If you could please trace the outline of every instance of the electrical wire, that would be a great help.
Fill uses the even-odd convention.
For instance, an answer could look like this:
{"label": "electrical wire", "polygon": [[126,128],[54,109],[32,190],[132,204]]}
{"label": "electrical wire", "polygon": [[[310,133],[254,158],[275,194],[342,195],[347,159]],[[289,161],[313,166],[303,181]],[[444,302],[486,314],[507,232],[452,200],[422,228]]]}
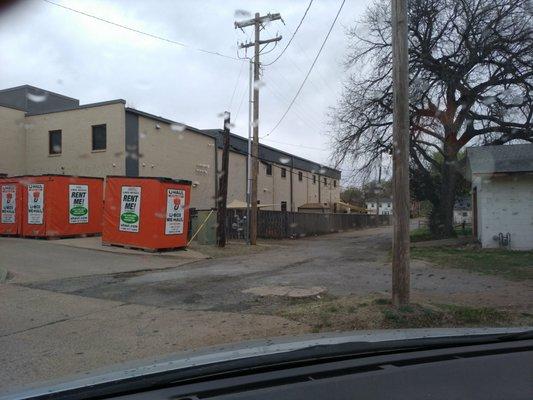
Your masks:
{"label": "electrical wire", "polygon": [[263,64],[263,66],[267,66],[271,65],[281,58],[281,57],[290,45],[303,22],[314,0],[310,0],[310,1],[298,25],[292,35],[290,39],[285,47],[281,52],[274,60],[269,63]]}
{"label": "electrical wire", "polygon": [[142,31],[138,29],[134,28],[105,19],[61,4],[48,0],[41,0],[47,3],[64,9],[102,22],[149,37],[160,40],[183,47],[191,49],[200,52],[204,53],[218,56],[229,59],[235,60],[239,60],[239,58],[218,52],[194,47],[178,41],[170,39],[154,34]]}
{"label": "electrical wire", "polygon": [[302,90],[318,59],[332,31],[334,27],[346,0],[342,0],[342,2],[336,15],[321,46],[316,56],[300,86],[297,92],[293,98],[289,105],[279,120],[269,133],[262,137],[263,138],[267,137],[272,134],[275,130],[281,123],[284,119],[292,107],[297,98]]}
{"label": "electrical wire", "polygon": [[246,60],[243,60],[241,64],[236,82],[232,93],[228,110],[231,111],[231,109],[236,91],[238,86],[244,65],[246,62]]}
{"label": "electrical wire", "polygon": [[291,146],[308,149],[322,151],[325,149],[316,147],[302,145],[298,144],[290,143],[279,141],[267,138],[266,141],[274,143],[286,145]]}

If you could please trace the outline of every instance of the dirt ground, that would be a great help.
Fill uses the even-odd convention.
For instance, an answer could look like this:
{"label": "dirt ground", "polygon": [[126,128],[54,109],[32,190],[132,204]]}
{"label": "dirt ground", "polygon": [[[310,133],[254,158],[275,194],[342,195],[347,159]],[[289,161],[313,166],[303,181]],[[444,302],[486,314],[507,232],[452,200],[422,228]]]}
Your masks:
{"label": "dirt ground", "polygon": [[[0,286],[0,364],[11,366],[0,374],[0,389],[89,371],[102,366],[148,357],[164,356],[177,351],[194,349],[210,345],[260,338],[333,330],[383,326],[398,327],[412,323],[447,326],[454,323],[486,324],[498,316],[502,323],[515,323],[507,315],[531,315],[533,308],[533,284],[529,281],[521,282],[413,261],[411,268],[413,301],[425,306],[406,311],[413,319],[404,320],[388,308],[385,299],[390,297],[390,260],[391,228],[377,228],[288,241],[266,241],[254,252],[238,244],[229,246],[228,251],[215,250],[211,259],[182,263],[171,259],[106,253],[57,245],[52,242],[32,241],[17,244],[18,250],[0,238],[0,262],[9,269],[13,278]],[[378,311],[385,323],[371,325]],[[343,322],[349,315],[359,315],[351,325]]]}

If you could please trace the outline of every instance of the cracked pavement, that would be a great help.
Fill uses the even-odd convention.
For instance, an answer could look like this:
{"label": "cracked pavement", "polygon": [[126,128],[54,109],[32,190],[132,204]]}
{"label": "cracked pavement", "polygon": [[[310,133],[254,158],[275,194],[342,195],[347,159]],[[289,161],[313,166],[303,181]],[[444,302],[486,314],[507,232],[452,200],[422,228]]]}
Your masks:
{"label": "cracked pavement", "polygon": [[[387,227],[341,233],[278,243],[270,249],[253,254],[183,263],[177,260],[138,255],[113,254],[58,245],[50,241],[0,239],[0,262],[9,269],[13,278],[0,286],[0,364],[8,367],[0,375],[0,389],[86,372],[108,365],[139,359],[165,356],[174,352],[230,342],[284,335],[295,335],[310,332],[310,326],[273,315],[288,302],[286,296],[260,296],[256,289],[287,287],[310,289],[322,288],[331,296],[388,296],[391,278],[389,258],[392,231]],[[437,302],[504,307],[531,310],[531,287],[529,283],[507,281],[499,277],[479,275],[462,270],[437,267],[421,262],[412,262],[412,286],[414,299],[430,299]]]}

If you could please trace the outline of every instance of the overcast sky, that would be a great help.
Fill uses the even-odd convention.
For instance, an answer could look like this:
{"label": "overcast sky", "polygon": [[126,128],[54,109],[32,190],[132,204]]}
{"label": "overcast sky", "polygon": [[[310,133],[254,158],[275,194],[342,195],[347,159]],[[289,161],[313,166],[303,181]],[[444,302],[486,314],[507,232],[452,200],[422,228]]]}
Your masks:
{"label": "overcast sky", "polygon": [[[281,13],[285,23],[273,22],[261,33],[264,39],[281,34],[283,39],[275,50],[261,58],[267,63],[276,57],[288,41],[308,5],[308,0],[286,1],[215,0],[211,1],[143,0],[52,0],[57,3],[153,34],[184,43],[185,47],[148,37],[113,26],[38,0],[23,0],[0,15],[0,88],[29,84],[80,99],[82,104],[120,98],[126,99],[128,106],[201,128],[222,127],[220,112],[231,110],[235,133],[247,136],[248,63],[199,52],[196,47],[236,57],[236,42],[247,41],[252,31],[251,26],[243,32],[234,29],[233,21],[247,17],[236,15],[236,11]],[[330,157],[327,133],[327,111],[337,100],[345,73],[342,62],[347,46],[345,31],[364,11],[370,0],[347,0],[334,29],[310,77],[292,109],[279,127],[266,139],[264,143],[328,165]],[[260,136],[270,132],[285,110],[310,66],[339,8],[341,0],[314,0],[307,16],[295,38],[283,56],[273,65],[265,67],[260,99]]]}

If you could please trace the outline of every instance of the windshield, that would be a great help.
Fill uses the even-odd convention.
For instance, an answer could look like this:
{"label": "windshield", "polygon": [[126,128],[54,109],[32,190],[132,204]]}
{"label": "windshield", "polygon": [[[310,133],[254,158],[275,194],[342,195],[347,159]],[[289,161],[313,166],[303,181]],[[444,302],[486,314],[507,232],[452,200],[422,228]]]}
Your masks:
{"label": "windshield", "polygon": [[154,359],[230,343],[252,348],[255,340],[294,340],[306,334],[367,331],[430,328],[524,327],[533,325],[533,46],[531,2],[512,0],[363,0],[201,1],[22,0],[2,2],[0,9],[0,362],[0,392],[145,359]]}

